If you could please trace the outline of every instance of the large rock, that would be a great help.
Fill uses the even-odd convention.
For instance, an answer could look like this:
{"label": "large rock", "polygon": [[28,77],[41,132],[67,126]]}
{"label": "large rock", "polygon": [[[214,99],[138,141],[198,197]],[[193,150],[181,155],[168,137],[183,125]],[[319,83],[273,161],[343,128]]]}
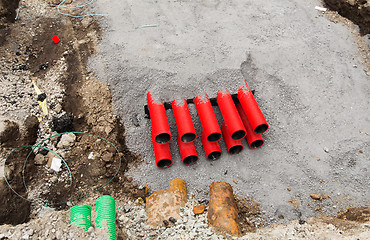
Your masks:
{"label": "large rock", "polygon": [[166,220],[168,221],[171,216],[176,220],[181,218],[180,213],[180,207],[186,206],[187,198],[186,182],[182,179],[175,179],[170,182],[170,188],[162,190],[155,192],[150,196],[146,198],[146,211],[148,219],[148,224],[154,227],[163,226],[163,221]]}

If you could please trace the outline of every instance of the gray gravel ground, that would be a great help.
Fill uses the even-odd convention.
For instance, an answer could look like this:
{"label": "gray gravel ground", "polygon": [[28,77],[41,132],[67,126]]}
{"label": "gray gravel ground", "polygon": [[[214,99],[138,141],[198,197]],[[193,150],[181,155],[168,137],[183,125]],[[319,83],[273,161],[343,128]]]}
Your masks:
{"label": "gray gravel ground", "polygon": [[[233,185],[235,193],[242,196],[253,196],[266,213],[268,222],[285,221],[298,218],[298,213],[288,201],[293,198],[299,202],[299,210],[304,218],[316,215],[315,209],[320,206],[324,214],[335,215],[338,210],[351,205],[362,206],[369,204],[370,195],[369,188],[369,121],[369,79],[354,37],[349,28],[343,24],[331,22],[316,10],[314,6],[322,6],[321,1],[289,0],[273,0],[269,1],[245,0],[222,1],[216,0],[172,1],[156,1],[100,0],[96,12],[109,13],[108,17],[102,19],[101,23],[104,29],[103,39],[99,47],[99,53],[90,58],[90,69],[102,80],[107,81],[113,94],[113,105],[118,116],[122,117],[126,130],[128,145],[131,150],[142,154],[145,162],[130,171],[135,181],[148,185],[153,190],[167,188],[170,180],[177,177],[185,179],[190,192],[200,196],[207,195],[209,186],[213,181],[226,181]],[[259,150],[250,150],[244,141],[245,150],[237,156],[229,156],[222,142],[223,157],[217,161],[211,163],[206,159],[198,137],[196,144],[200,160],[195,166],[182,166],[175,140],[170,142],[174,163],[171,168],[164,170],[156,169],[150,135],[151,125],[149,120],[144,118],[144,106],[146,102],[146,92],[151,90],[156,98],[166,102],[178,98],[190,98],[206,93],[215,98],[218,89],[227,87],[233,94],[245,78],[256,92],[256,98],[270,125],[269,131],[264,135],[265,145]],[[315,202],[309,197],[310,193],[330,194],[331,199]],[[199,136],[201,128],[194,106],[191,106],[191,113]],[[176,127],[172,111],[167,111],[174,140],[176,135]],[[157,27],[139,27],[148,24],[158,24]],[[284,216],[284,220],[276,220],[279,214]],[[219,110],[215,109],[220,122],[221,118]]]}

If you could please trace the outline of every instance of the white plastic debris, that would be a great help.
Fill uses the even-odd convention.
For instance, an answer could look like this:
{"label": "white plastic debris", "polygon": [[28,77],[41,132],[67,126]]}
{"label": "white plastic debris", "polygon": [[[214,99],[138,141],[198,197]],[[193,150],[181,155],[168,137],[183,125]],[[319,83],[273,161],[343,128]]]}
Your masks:
{"label": "white plastic debris", "polygon": [[93,152],[90,152],[89,156],[88,154],[88,159],[90,159],[90,160],[94,159],[94,155]]}
{"label": "white plastic debris", "polygon": [[319,11],[326,12],[327,10],[327,8],[323,8],[323,7],[316,6],[315,9]]}
{"label": "white plastic debris", "polygon": [[61,160],[60,158],[53,158],[52,161],[50,168],[57,172],[59,172],[62,165]]}

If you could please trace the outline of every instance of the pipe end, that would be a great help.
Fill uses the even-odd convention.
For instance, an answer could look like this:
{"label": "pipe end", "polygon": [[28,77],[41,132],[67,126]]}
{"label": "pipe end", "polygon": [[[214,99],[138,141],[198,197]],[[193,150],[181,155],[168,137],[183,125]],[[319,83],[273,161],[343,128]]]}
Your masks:
{"label": "pipe end", "polygon": [[243,146],[241,145],[236,145],[232,147],[228,150],[231,155],[232,153],[232,155],[240,153],[243,149]]}
{"label": "pipe end", "polygon": [[246,131],[242,130],[239,130],[237,131],[232,134],[232,138],[235,140],[239,140],[245,137],[246,135]]}
{"label": "pipe end", "polygon": [[188,157],[184,158],[183,162],[185,165],[189,165],[194,164],[198,161],[198,156],[194,155],[189,155],[191,156],[186,156]]}
{"label": "pipe end", "polygon": [[172,164],[172,160],[168,159],[163,159],[157,162],[157,167],[159,168],[163,168],[161,169],[166,168],[167,168],[171,166]]}
{"label": "pipe end", "polygon": [[257,140],[255,141],[250,144],[250,148],[254,149],[259,148],[264,144],[264,140]]}
{"label": "pipe end", "polygon": [[167,133],[162,133],[158,134],[155,138],[155,141],[160,144],[163,144],[169,142],[171,138],[171,135]]}
{"label": "pipe end", "polygon": [[212,161],[216,160],[221,157],[222,153],[218,151],[217,151],[210,153],[207,157],[208,159]]}
{"label": "pipe end", "polygon": [[188,143],[194,141],[196,138],[196,134],[192,133],[188,133],[184,134],[181,138],[181,141],[185,143]]}
{"label": "pipe end", "polygon": [[266,132],[269,127],[268,124],[262,124],[258,126],[254,129],[254,132],[258,134],[258,133],[262,133]]}
{"label": "pipe end", "polygon": [[215,142],[220,140],[222,136],[220,133],[213,133],[211,134],[207,137],[207,140],[210,142]]}

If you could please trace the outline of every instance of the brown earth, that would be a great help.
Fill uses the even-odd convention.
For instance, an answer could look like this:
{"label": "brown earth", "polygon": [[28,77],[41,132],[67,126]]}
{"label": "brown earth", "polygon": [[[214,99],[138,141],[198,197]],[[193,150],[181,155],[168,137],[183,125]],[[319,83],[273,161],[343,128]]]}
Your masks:
{"label": "brown earth", "polygon": [[352,21],[360,27],[360,32],[362,35],[366,35],[370,33],[370,2],[366,0],[324,0],[328,8],[334,11],[336,11],[342,16],[347,18]]}
{"label": "brown earth", "polygon": [[[15,10],[18,6],[18,1],[0,1],[0,52],[3,56],[16,46],[18,51],[15,56],[17,64],[26,66],[24,73],[32,79],[52,82],[54,79],[44,79],[50,70],[64,57],[67,67],[58,81],[64,85],[65,96],[63,100],[63,111],[73,115],[73,131],[87,132],[107,139],[113,143],[119,151],[122,161],[120,169],[117,175],[109,185],[98,191],[103,194],[108,194],[114,197],[119,197],[123,195],[134,198],[144,197],[144,190],[139,190],[137,184],[124,176],[128,163],[138,161],[139,156],[130,152],[125,145],[125,131],[123,126],[114,114],[111,105],[111,94],[106,84],[97,80],[87,71],[86,67],[88,56],[95,52],[95,47],[100,37],[100,28],[96,21],[91,19],[87,20],[49,17],[33,19],[31,24],[20,21],[14,22]],[[119,164],[118,157],[114,148],[103,141],[97,142],[97,138],[78,134],[75,146],[65,156],[72,170],[73,182],[72,186],[65,184],[68,180],[53,184],[39,195],[40,201],[48,202],[49,206],[60,202],[56,207],[60,209],[66,207],[66,202],[70,200],[92,192],[107,182],[116,173]],[[0,202],[3,206],[0,211],[0,224],[19,224],[29,220],[30,208],[30,203],[15,195],[3,181],[1,181],[0,190]],[[7,137],[2,137],[2,153],[8,153],[12,148],[36,143],[38,128],[34,125],[39,122],[33,117],[33,125],[26,122],[25,125],[30,125],[24,129],[14,124]],[[21,195],[26,198],[28,197],[23,184],[20,172],[29,149],[25,149],[13,154],[7,162],[6,168],[12,170],[10,185]],[[52,178],[52,173],[43,171],[42,167],[34,165],[32,153],[25,169],[25,178],[29,189],[37,190]],[[62,41],[58,44],[53,44],[51,40],[52,36],[57,34]],[[97,160],[91,161],[87,157],[92,151],[98,156]],[[44,71],[39,67],[43,64],[49,65]],[[12,137],[16,136],[17,131],[20,131],[20,140]],[[36,30],[36,34],[31,34],[30,28]],[[57,177],[62,178],[61,173]],[[105,156],[105,160],[100,160]],[[74,203],[78,203],[77,199]]]}

